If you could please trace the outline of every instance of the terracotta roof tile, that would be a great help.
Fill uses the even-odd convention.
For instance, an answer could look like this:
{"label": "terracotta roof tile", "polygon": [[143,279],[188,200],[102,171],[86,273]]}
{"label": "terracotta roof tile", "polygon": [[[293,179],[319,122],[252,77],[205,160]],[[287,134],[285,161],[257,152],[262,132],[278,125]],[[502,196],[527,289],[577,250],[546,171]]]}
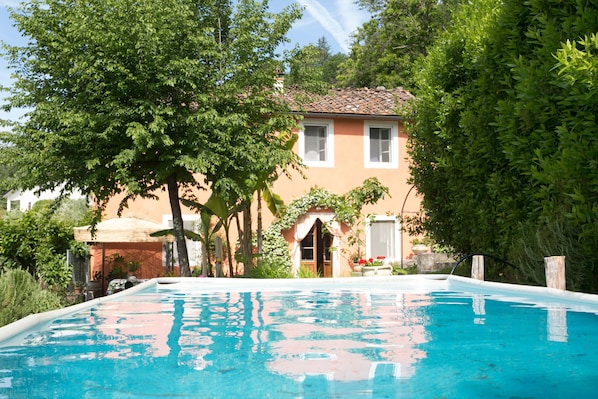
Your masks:
{"label": "terracotta roof tile", "polygon": [[[313,113],[360,115],[397,116],[396,110],[399,103],[403,103],[414,98],[412,94],[402,88],[390,89],[381,88],[373,89],[365,88],[339,88],[331,89],[326,95],[310,95],[310,100],[301,107],[301,110],[297,109],[298,112]],[[297,89],[289,88],[285,91],[287,95],[292,95],[297,93]]]}

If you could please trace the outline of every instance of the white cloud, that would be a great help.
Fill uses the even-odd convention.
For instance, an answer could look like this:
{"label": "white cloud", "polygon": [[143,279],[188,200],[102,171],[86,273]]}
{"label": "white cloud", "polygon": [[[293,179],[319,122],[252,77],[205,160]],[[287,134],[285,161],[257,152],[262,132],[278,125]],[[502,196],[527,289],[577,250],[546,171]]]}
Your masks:
{"label": "white cloud", "polygon": [[341,0],[336,0],[336,7],[339,12],[340,16],[344,22],[345,28],[345,32],[349,35],[353,34],[363,23],[370,19],[370,15],[366,11],[359,8],[353,1]]}
{"label": "white cloud", "polygon": [[337,0],[334,7],[339,11],[340,18],[335,18],[323,4],[316,0],[297,0],[316,21],[329,33],[342,49],[345,53],[350,50],[349,37],[355,29],[363,23],[363,14],[358,12],[358,8],[350,1],[344,0]]}
{"label": "white cloud", "polygon": [[0,7],[16,7],[19,5],[20,1],[21,0],[0,0]]}

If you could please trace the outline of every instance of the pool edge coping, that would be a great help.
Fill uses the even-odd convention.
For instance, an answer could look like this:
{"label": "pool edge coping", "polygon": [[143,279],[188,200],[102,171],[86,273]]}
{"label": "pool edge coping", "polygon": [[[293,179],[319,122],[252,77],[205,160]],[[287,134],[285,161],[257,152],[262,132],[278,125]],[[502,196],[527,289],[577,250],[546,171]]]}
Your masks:
{"label": "pool edge coping", "polygon": [[59,317],[68,315],[91,307],[97,304],[114,298],[120,296],[129,295],[136,292],[157,284],[156,279],[153,279],[137,285],[128,289],[127,292],[124,291],[107,296],[100,297],[73,305],[49,311],[28,315],[23,318],[4,326],[0,327],[0,344],[9,341],[25,331],[47,323],[51,320]]}
{"label": "pool edge coping", "polygon": [[243,285],[250,281],[259,281],[272,289],[274,284],[278,289],[289,290],[284,286],[291,282],[296,283],[301,282],[303,288],[314,289],[309,285],[315,281],[331,283],[336,281],[349,282],[357,284],[364,281],[371,282],[380,282],[397,279],[412,280],[446,280],[449,284],[453,281],[475,287],[482,287],[522,294],[530,294],[567,302],[598,304],[598,295],[569,291],[537,286],[521,285],[477,280],[465,277],[441,274],[419,274],[415,275],[397,275],[382,279],[378,277],[343,277],[327,279],[316,278],[312,279],[249,279],[211,278],[201,279],[190,277],[155,278],[121,292],[55,310],[30,315],[7,325],[0,327],[0,345],[4,344],[29,329],[35,328],[49,322],[53,319],[90,308],[99,303],[110,301],[122,296],[127,296],[154,286],[164,288],[171,284],[175,287],[179,283],[200,282],[212,286],[224,285],[238,287]]}
{"label": "pool edge coping", "polygon": [[383,279],[379,277],[344,277],[321,279],[323,278],[279,279],[227,278],[167,277],[157,277],[123,291],[62,308],[29,315],[12,323],[0,327],[0,345],[7,343],[29,329],[38,328],[56,318],[68,315],[94,306],[105,301],[110,301],[121,296],[127,296],[154,286],[164,288],[171,283],[174,287],[179,283],[200,282],[210,286],[223,285],[238,287],[243,285],[250,281],[258,281],[269,286],[275,285],[280,289],[289,290],[283,287],[290,282],[295,283],[299,282],[311,289],[309,285],[315,281],[324,281],[329,282],[341,281],[346,282],[353,281],[357,284],[364,281],[379,282],[389,279],[430,280],[446,280],[449,275],[439,274],[417,274],[415,275],[393,275]]}
{"label": "pool edge coping", "polygon": [[594,294],[573,291],[563,290],[548,287],[506,283],[478,280],[462,276],[448,275],[448,281],[454,281],[476,287],[483,287],[501,291],[506,291],[514,293],[529,294],[543,298],[548,298],[566,302],[583,303],[590,303],[594,305],[598,305],[598,295]]}

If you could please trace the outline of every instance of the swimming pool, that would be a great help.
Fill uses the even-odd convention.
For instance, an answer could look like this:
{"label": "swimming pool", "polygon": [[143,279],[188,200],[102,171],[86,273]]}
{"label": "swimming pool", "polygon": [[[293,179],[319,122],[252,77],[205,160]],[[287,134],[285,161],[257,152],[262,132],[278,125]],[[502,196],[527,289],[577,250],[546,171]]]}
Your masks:
{"label": "swimming pool", "polygon": [[27,329],[18,332],[19,326],[0,329],[0,398],[427,398],[535,398],[594,397],[598,375],[598,302],[596,296],[479,282],[451,276],[398,276],[390,278],[371,278],[275,280],[219,279],[171,279],[153,280],[122,293],[21,322]]}

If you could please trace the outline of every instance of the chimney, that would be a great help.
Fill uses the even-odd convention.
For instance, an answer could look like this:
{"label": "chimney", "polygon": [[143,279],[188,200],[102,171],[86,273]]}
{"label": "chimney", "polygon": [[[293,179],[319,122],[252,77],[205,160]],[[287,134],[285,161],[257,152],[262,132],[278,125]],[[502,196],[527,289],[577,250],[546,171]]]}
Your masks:
{"label": "chimney", "polygon": [[274,88],[276,91],[282,93],[284,90],[284,85],[285,75],[283,69],[279,66],[277,66],[275,70],[276,78],[275,76]]}

